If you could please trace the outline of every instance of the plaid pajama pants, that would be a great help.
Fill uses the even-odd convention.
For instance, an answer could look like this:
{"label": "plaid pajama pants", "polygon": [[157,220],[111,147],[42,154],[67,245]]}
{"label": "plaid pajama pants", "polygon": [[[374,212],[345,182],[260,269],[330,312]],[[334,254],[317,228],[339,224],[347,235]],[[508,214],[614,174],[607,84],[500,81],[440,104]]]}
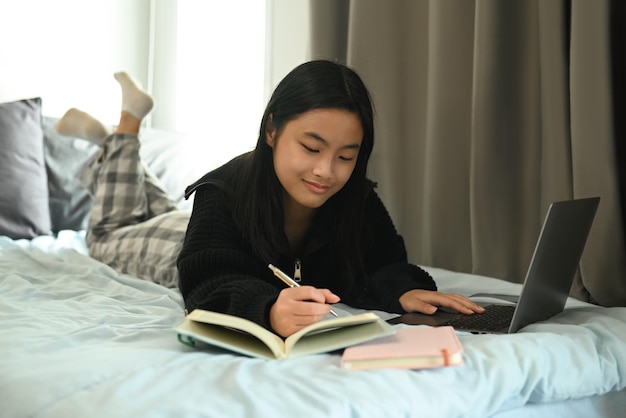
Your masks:
{"label": "plaid pajama pants", "polygon": [[92,192],[94,199],[86,236],[86,240],[90,255],[120,272],[128,274],[169,287],[176,287],[178,283],[178,272],[176,266],[176,259],[182,246],[191,211],[178,209],[175,203],[159,184],[158,180],[140,160],[140,143],[137,135],[113,134],[106,139],[100,152],[86,168],[82,178],[83,182]]}

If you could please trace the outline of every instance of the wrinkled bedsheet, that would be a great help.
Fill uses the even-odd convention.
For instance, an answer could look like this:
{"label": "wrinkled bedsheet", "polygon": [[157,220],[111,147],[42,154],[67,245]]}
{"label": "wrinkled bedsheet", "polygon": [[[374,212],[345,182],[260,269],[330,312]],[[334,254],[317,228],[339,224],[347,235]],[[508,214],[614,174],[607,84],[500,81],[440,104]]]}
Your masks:
{"label": "wrinkled bedsheet", "polygon": [[[184,317],[180,292],[118,273],[87,256],[83,232],[62,231],[58,237],[38,237],[31,241],[0,238],[0,409],[5,417],[43,416],[134,417],[323,417],[487,417],[521,407],[534,408],[550,402],[567,409],[568,401],[577,406],[582,399],[610,393],[614,405],[626,405],[626,308],[602,308],[570,299],[566,311],[546,322],[533,325],[514,335],[475,335],[459,333],[466,356],[464,366],[417,371],[398,370],[347,371],[339,368],[340,352],[279,361],[248,358],[218,349],[195,350],[178,342],[173,329]],[[520,285],[485,277],[429,268],[442,290],[471,295],[478,292],[519,294]]]}

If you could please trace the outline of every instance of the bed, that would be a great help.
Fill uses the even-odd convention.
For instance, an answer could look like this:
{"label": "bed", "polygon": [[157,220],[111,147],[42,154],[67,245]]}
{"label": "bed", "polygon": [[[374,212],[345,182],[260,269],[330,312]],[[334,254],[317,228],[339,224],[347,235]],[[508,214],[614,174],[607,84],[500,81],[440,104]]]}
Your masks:
{"label": "bed", "polygon": [[[50,128],[54,121],[39,115],[41,160],[48,186],[48,212],[51,233],[38,233],[30,224],[31,236],[19,237],[0,233],[0,414],[4,417],[59,417],[78,416],[101,417],[404,417],[414,416],[441,417],[623,417],[626,411],[626,308],[605,308],[570,299],[564,312],[548,321],[532,325],[515,335],[477,335],[458,333],[464,349],[464,366],[425,370],[389,370],[349,371],[339,368],[341,351],[280,361],[249,358],[216,348],[193,349],[179,342],[173,328],[183,320],[183,303],[179,292],[116,271],[88,256],[84,239],[84,199],[80,199],[73,170],[94,151],[68,138],[55,138]],[[507,295],[518,295],[521,286],[497,279],[426,267],[442,290],[470,295],[483,292]],[[146,160],[174,191],[196,173],[163,170],[175,157],[165,148],[181,149],[179,137],[154,131],[145,143]],[[13,131],[1,127],[8,115],[0,111],[0,136]],[[171,174],[184,177],[178,181],[167,177]],[[481,297],[479,302],[499,298]],[[8,193],[8,185],[3,184],[3,194]],[[344,310],[357,311],[345,306],[337,307]],[[379,311],[385,319],[393,316]]]}

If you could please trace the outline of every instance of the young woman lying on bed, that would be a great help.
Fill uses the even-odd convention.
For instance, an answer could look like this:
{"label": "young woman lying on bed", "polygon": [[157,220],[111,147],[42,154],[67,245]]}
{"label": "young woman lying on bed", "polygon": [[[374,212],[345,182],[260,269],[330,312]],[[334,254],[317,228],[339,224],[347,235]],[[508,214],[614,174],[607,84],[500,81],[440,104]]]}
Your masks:
{"label": "young woman lying on bed", "polygon": [[[101,152],[86,168],[83,180],[93,193],[94,201],[86,238],[91,256],[121,271],[171,287],[179,285],[188,311],[203,308],[247,318],[285,337],[310,324],[321,320],[338,300],[352,306],[401,313],[408,311],[434,313],[438,307],[449,307],[470,315],[483,309],[461,295],[438,293],[434,281],[425,271],[408,262],[404,243],[366,173],[374,142],[373,111],[369,93],[359,76],[347,66],[322,60],[302,64],[290,72],[277,86],[263,114],[256,148],[202,177],[185,191],[187,198],[195,192],[193,212],[181,211],[140,161],[138,132],[143,118],[152,110],[153,100],[127,73],[114,74],[122,89],[122,112],[115,132],[80,109],[70,109],[56,125],[59,133],[84,138],[101,146]],[[270,263],[294,275],[301,287],[288,288],[267,268]]]}

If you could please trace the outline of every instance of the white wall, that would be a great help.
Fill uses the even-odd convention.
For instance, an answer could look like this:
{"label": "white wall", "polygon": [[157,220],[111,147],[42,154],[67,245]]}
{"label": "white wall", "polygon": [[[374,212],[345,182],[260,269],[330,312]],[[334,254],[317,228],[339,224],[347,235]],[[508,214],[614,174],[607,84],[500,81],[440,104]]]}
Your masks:
{"label": "white wall", "polygon": [[308,48],[309,36],[309,2],[314,0],[269,0],[266,38],[268,43],[268,48],[266,72],[266,94],[270,94],[276,85],[287,73],[297,65],[306,61],[309,54]]}
{"label": "white wall", "polygon": [[42,97],[44,114],[51,116],[61,116],[66,109],[73,106],[81,107],[111,124],[118,119],[120,98],[119,87],[112,77],[112,73],[121,69],[130,71],[143,83],[147,82],[146,64],[148,59],[149,7],[150,0],[0,0],[0,102],[37,96]]}

